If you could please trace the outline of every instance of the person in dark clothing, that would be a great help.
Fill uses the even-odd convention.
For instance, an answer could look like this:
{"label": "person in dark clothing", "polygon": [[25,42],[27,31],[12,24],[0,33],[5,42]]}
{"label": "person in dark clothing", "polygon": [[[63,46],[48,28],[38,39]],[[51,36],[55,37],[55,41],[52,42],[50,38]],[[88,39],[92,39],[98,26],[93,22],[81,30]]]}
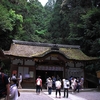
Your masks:
{"label": "person in dark clothing", "polygon": [[75,91],[79,92],[80,88],[80,81],[79,76],[76,80],[76,86]]}
{"label": "person in dark clothing", "polygon": [[6,99],[4,100],[9,100],[9,99],[10,85],[8,80],[8,76],[6,74],[2,73],[2,72],[1,68],[2,70],[1,63],[0,61],[0,100]]}
{"label": "person in dark clothing", "polygon": [[56,89],[55,84],[56,80],[55,76],[52,76],[52,89],[55,90]]}

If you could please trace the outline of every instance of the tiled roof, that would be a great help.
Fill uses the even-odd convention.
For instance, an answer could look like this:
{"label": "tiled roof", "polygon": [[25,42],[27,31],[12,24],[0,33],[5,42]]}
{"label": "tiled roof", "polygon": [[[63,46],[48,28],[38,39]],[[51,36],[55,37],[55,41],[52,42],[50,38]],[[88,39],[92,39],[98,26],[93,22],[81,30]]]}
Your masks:
{"label": "tiled roof", "polygon": [[[24,41],[15,41],[17,40],[13,41],[13,42],[9,51],[4,51],[4,54],[10,56],[25,57],[31,58],[34,57],[42,57],[51,52],[51,53],[54,52],[58,52],[64,55],[67,59],[78,60],[94,60],[99,58],[94,57],[90,57],[86,55],[80,50],[80,46],[70,45],[53,44],[43,43],[30,42]],[[55,47],[56,45],[58,49],[59,48],[57,51],[56,49],[54,50],[50,49],[53,47]]]}

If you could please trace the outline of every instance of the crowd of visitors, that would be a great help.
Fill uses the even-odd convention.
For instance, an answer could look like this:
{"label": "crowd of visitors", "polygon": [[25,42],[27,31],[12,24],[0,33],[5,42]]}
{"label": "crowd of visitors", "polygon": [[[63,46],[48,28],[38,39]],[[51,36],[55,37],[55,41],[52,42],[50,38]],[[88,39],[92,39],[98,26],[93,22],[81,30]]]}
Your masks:
{"label": "crowd of visitors", "polygon": [[[72,89],[72,93],[77,92],[79,92],[81,88],[82,90],[84,87],[83,88],[84,84],[83,86],[84,82],[84,79],[81,75],[80,79],[79,77],[75,77],[71,76],[69,79],[65,78],[61,79],[58,75],[57,77],[53,76],[52,77],[48,77],[46,80],[47,87],[48,93],[50,96],[53,90],[54,92],[55,90],[55,95],[56,99],[57,97],[61,98],[61,89],[63,89],[63,95],[64,99],[66,96],[68,99],[68,95],[69,89]],[[18,92],[18,88],[22,89],[21,83],[22,81],[22,75],[23,74],[19,73],[19,77],[17,79],[16,74],[13,74],[11,78],[8,78],[7,75],[3,74],[2,74],[1,70],[1,66],[0,68],[0,92],[2,93],[1,89],[4,88],[4,91],[6,91],[6,94],[1,94],[0,93],[0,98],[3,98],[6,100],[18,100],[18,98],[20,95],[19,90]],[[42,81],[41,76],[38,76],[36,80],[36,93],[39,95],[42,90]],[[2,99],[0,99],[0,100],[4,100]],[[4,84],[5,82],[5,86]],[[3,97],[1,96],[3,95]]]}
{"label": "crowd of visitors", "polygon": [[67,97],[68,99],[68,90],[71,89],[72,89],[72,93],[77,92],[79,92],[81,88],[82,89],[83,89],[84,79],[81,75],[80,79],[79,77],[75,77],[71,76],[69,79],[65,78],[61,79],[60,77],[55,78],[57,77],[51,76],[53,77],[48,77],[46,80],[47,88],[49,96],[52,92],[52,90],[55,90],[55,96],[57,97],[58,92],[59,94],[59,99],[61,96],[61,91],[62,87],[64,91],[63,97]]}
{"label": "crowd of visitors", "polygon": [[82,75],[79,79],[79,77],[73,77],[71,76],[69,80],[70,80],[70,84],[72,89],[72,93],[76,91],[79,92],[80,89],[83,89],[84,79]]}

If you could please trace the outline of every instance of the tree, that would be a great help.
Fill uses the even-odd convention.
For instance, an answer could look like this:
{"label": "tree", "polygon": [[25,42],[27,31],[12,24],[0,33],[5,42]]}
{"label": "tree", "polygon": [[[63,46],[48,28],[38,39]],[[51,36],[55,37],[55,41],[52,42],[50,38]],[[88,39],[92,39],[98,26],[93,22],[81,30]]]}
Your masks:
{"label": "tree", "polygon": [[86,54],[87,53],[89,55],[95,56],[99,56],[100,54],[99,55],[99,50],[100,48],[98,46],[100,45],[99,41],[100,35],[100,17],[99,19],[100,15],[100,9],[96,8],[95,8],[91,10],[90,10],[85,14],[87,15],[82,15],[81,19],[83,20],[84,34],[83,40],[83,44],[82,46],[84,49],[84,51],[87,50]]}
{"label": "tree", "polygon": [[50,37],[52,37],[49,39],[53,40],[51,42],[61,43],[62,39],[63,38],[60,38],[63,33],[62,34],[62,30],[63,26],[61,26],[62,23],[61,22],[63,17],[61,13],[60,15],[60,8],[62,1],[63,0],[57,0],[55,6],[54,6],[52,15],[48,26],[48,32],[50,33]]}
{"label": "tree", "polygon": [[[9,11],[2,5],[0,3],[0,10],[1,8],[0,13],[0,42],[1,40],[0,45],[2,49],[9,49],[10,45],[11,42],[13,37],[17,34],[17,31],[19,33],[20,32],[21,34],[22,25],[21,27],[22,19],[23,19],[21,15],[15,14],[16,13],[12,10],[9,10]],[[15,31],[16,30],[16,33]]]}

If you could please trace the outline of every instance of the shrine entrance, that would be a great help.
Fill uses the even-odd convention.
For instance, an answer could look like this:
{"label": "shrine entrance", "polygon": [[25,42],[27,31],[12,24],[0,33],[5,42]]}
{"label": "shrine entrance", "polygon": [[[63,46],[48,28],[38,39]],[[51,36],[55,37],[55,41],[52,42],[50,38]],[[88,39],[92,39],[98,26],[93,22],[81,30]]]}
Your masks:
{"label": "shrine entrance", "polygon": [[43,82],[44,85],[46,83],[46,79],[49,77],[55,76],[56,77],[60,77],[62,80],[63,76],[63,71],[43,71],[37,70],[36,73],[36,77],[41,76],[41,78]]}
{"label": "shrine entrance", "polygon": [[54,76],[57,78],[60,77],[62,80],[64,73],[64,68],[61,66],[45,65],[38,65],[36,68],[36,78],[39,76],[41,76],[43,83],[44,86],[46,82],[46,79],[49,77],[53,78],[51,77]]}

